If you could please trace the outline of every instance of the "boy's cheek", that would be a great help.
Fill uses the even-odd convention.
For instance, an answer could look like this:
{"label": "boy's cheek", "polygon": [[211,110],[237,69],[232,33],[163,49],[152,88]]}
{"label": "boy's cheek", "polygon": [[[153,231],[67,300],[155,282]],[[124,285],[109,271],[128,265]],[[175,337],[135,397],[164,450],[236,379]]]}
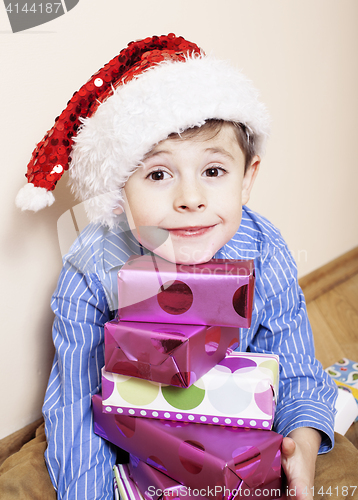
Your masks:
{"label": "boy's cheek", "polygon": [[172,255],[173,251],[173,245],[172,245],[169,231],[160,228],[156,226],[137,226],[136,228],[130,229],[135,238],[146,248],[151,251],[156,252],[158,248],[165,246]]}
{"label": "boy's cheek", "polygon": [[129,201],[125,193],[124,194],[124,212],[126,216],[129,226],[132,232],[135,231],[137,226],[145,225],[144,221],[140,220],[140,219],[136,213],[137,210],[135,205]]}
{"label": "boy's cheek", "polygon": [[158,201],[158,196],[149,196],[147,193],[140,190],[134,191],[132,189],[130,195],[127,195],[124,190],[124,211],[127,217],[130,226],[134,228],[140,226],[151,226],[158,225],[165,208],[162,198]]}

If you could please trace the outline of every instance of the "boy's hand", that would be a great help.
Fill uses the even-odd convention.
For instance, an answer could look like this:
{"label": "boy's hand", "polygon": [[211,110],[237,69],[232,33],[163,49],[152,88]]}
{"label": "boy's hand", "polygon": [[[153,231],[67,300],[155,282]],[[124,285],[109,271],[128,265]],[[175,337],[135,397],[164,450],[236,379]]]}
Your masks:
{"label": "boy's hand", "polygon": [[310,428],[299,428],[292,431],[289,436],[283,439],[282,450],[282,464],[287,480],[287,488],[282,498],[292,498],[298,500],[313,500],[313,491],[315,472],[315,466],[317,455],[321,441],[321,435],[317,430]]}

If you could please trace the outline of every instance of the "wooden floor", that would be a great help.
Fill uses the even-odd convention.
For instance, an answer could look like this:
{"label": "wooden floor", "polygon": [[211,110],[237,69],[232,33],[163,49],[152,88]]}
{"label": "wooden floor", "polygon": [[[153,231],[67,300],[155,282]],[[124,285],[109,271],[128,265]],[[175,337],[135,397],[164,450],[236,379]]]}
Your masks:
{"label": "wooden floor", "polygon": [[[308,313],[314,336],[317,358],[325,368],[333,364],[343,357],[353,360],[358,362],[358,272],[356,273],[357,266],[353,263],[351,267],[353,275],[345,275],[343,279],[338,280],[338,284],[333,283],[331,287],[327,286],[321,290],[316,286],[313,294],[311,283],[304,277],[300,282],[306,297]],[[355,423],[349,430],[346,435],[358,449],[358,423]],[[356,254],[353,260],[358,264],[358,258]]]}

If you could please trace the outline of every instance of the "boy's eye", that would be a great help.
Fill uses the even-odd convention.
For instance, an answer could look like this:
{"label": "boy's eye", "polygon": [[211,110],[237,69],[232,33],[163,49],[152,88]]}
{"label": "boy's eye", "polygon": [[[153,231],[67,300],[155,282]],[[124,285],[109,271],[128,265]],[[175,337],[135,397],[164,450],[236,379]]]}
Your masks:
{"label": "boy's eye", "polygon": [[147,178],[154,181],[159,181],[164,180],[170,178],[170,175],[166,172],[161,170],[157,170],[148,174]]}
{"label": "boy's eye", "polygon": [[209,177],[216,177],[224,175],[225,171],[223,168],[219,167],[210,167],[204,171],[204,176]]}

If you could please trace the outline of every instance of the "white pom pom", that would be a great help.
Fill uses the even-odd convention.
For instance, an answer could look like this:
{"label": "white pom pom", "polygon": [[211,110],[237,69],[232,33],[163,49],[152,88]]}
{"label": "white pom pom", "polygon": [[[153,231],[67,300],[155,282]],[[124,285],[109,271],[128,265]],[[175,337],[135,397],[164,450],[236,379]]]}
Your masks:
{"label": "white pom pom", "polygon": [[18,193],[15,202],[16,206],[22,210],[31,210],[35,212],[53,204],[55,199],[52,192],[48,191],[44,188],[39,187],[35,187],[33,183],[27,183]]}

